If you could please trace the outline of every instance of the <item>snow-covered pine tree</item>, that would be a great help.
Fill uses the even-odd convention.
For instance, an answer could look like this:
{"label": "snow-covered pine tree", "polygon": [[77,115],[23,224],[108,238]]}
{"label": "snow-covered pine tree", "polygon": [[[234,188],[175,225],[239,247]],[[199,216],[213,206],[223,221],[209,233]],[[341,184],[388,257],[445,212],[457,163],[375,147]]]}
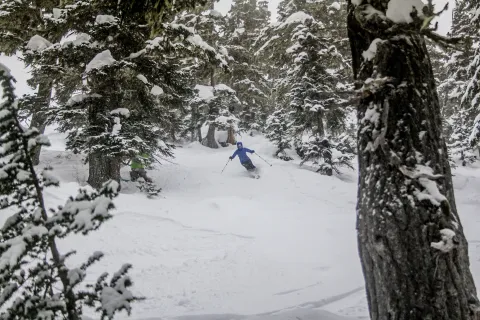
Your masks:
{"label": "snow-covered pine tree", "polygon": [[449,149],[449,153],[454,163],[458,160],[461,161],[462,166],[465,166],[470,163],[473,163],[478,160],[472,148],[470,138],[471,138],[472,128],[468,120],[467,113],[465,110],[460,109],[449,117],[447,121],[451,130],[450,134],[447,137],[447,146]]}
{"label": "snow-covered pine tree", "polygon": [[[467,72],[466,77],[467,79],[464,94],[461,103],[463,109],[472,111],[469,113],[477,118],[480,111],[480,1],[478,0],[469,1],[466,9],[469,13],[469,27],[471,31],[472,41],[472,46],[475,50],[472,56],[468,67],[466,68]],[[473,119],[475,128],[477,126],[476,119]]]}
{"label": "snow-covered pine tree", "polygon": [[[323,138],[315,137],[306,142],[302,146],[302,161],[300,165],[309,162],[316,167],[316,172],[329,176],[332,176],[334,172],[340,174],[339,167],[347,167],[353,170],[353,166],[351,162],[354,157],[354,155],[351,150],[351,146],[345,144],[348,140],[344,139],[344,144],[335,145],[331,145],[333,140],[327,136]],[[338,150],[341,154],[337,155],[333,154]]]}
{"label": "snow-covered pine tree", "polygon": [[[240,103],[236,96],[236,92],[225,84],[219,84],[213,87],[200,85],[195,86],[196,95],[189,104],[192,111],[192,116],[188,118],[188,127],[190,132],[198,137],[202,144],[210,148],[219,148],[219,142],[216,137],[216,130],[227,132],[224,142],[231,143],[235,143],[235,139],[233,135],[238,129],[239,119],[232,113]],[[204,126],[208,126],[208,131],[206,136],[202,138],[201,129]]]}
{"label": "snow-covered pine tree", "polygon": [[[55,19],[55,6],[59,5],[60,1],[25,1],[5,0],[0,3],[0,10],[2,13],[0,16],[0,52],[8,55],[21,54],[25,48],[24,44],[37,34],[41,35],[50,42],[59,41],[63,35],[60,30],[53,28],[46,29],[46,19]],[[32,77],[28,82],[33,88],[37,88],[36,92],[24,97],[19,102],[19,106],[23,115],[30,119],[30,126],[38,129],[43,135],[46,125],[47,118],[46,113],[50,103],[52,91],[52,81],[48,78],[40,78]],[[41,146],[38,146],[35,150],[33,160],[36,165],[39,163]]]}
{"label": "snow-covered pine tree", "polygon": [[112,198],[118,194],[119,184],[114,181],[106,182],[98,193],[81,189],[77,197],[71,197],[62,208],[47,210],[43,194],[44,188],[59,185],[50,168],[46,168],[39,174],[32,163],[36,145],[49,145],[48,139],[39,133],[36,128],[25,129],[19,121],[17,103],[12,84],[13,79],[6,67],[0,64],[0,82],[3,89],[3,98],[0,107],[0,209],[13,214],[7,219],[0,231],[0,318],[5,320],[24,319],[58,319],[80,320],[83,306],[96,307],[102,318],[113,318],[117,311],[126,310],[129,314],[131,310],[131,302],[138,300],[128,289],[133,284],[127,273],[131,265],[125,265],[107,282],[108,273],[102,274],[94,284],[81,288],[89,267],[102,258],[103,254],[97,251],[84,263],[76,268],[66,267],[66,259],[76,252],[59,253],[57,239],[80,232],[85,235],[97,229],[112,216],[108,211],[113,208]]}
{"label": "snow-covered pine tree", "polygon": [[274,155],[279,158],[285,161],[289,161],[293,159],[285,151],[292,148],[290,131],[291,129],[291,122],[289,118],[289,113],[282,109],[279,109],[275,111],[267,118],[265,130],[266,134],[266,137],[276,145],[277,149]]}
{"label": "snow-covered pine tree", "polygon": [[[223,62],[221,65],[217,64],[212,64],[212,62],[204,59],[195,59],[192,69],[196,71],[196,88],[200,90],[199,95],[192,100],[189,105],[190,113],[186,119],[188,130],[201,141],[203,145],[212,148],[218,148],[218,142],[215,135],[217,130],[223,130],[228,127],[227,143],[235,143],[234,130],[237,130],[237,120],[235,116],[239,106],[238,99],[235,91],[225,84],[219,83],[222,79],[220,72],[226,71],[230,71],[229,65],[232,60],[226,48],[222,44],[222,34],[225,27],[225,17],[219,12],[213,9],[214,5],[214,1],[209,0],[204,7],[199,7],[193,10],[182,14],[175,18],[175,23],[180,23],[190,28],[200,35],[210,47],[218,52],[217,58]],[[209,126],[206,137],[202,137],[200,128],[207,122]],[[219,117],[222,119],[230,119],[225,123],[218,121]],[[207,92],[206,96],[202,92]]]}
{"label": "snow-covered pine tree", "polygon": [[[97,188],[110,179],[119,180],[122,159],[131,158],[140,152],[152,155],[158,152],[167,157],[172,156],[172,144],[168,142],[180,131],[181,111],[193,92],[190,88],[191,74],[180,61],[184,57],[201,56],[216,63],[225,64],[218,53],[189,28],[179,24],[165,23],[161,36],[148,40],[149,33],[141,16],[122,16],[115,1],[93,1],[79,1],[62,9],[62,15],[56,20],[57,26],[76,34],[76,39],[65,43],[52,44],[42,50],[30,50],[27,58],[35,64],[34,73],[49,75],[55,80],[56,99],[59,106],[55,111],[53,121],[60,123],[60,130],[69,132],[67,146],[71,150],[87,153],[89,165],[89,183]],[[51,57],[56,58],[61,68],[50,65]]]}
{"label": "snow-covered pine tree", "polygon": [[[290,132],[292,136],[297,153],[305,160],[309,151],[315,149],[317,140],[323,141],[327,135],[331,137],[328,143],[329,148],[336,146],[336,142],[331,139],[345,131],[346,127],[345,121],[348,111],[348,100],[351,94],[348,76],[349,61],[343,54],[347,51],[344,47],[346,35],[342,35],[343,26],[338,23],[332,25],[331,21],[341,17],[342,7],[340,3],[332,1],[326,1],[319,3],[311,3],[303,1],[283,1],[279,6],[280,18],[279,24],[264,30],[258,42],[263,43],[258,52],[263,53],[275,61],[281,70],[279,77],[276,82],[276,89],[278,96],[277,105],[292,110],[289,116],[293,124]],[[320,151],[319,156],[328,154]],[[325,21],[316,20],[316,16]],[[352,158],[351,154],[343,158]],[[334,171],[320,171],[325,173]]]}
{"label": "snow-covered pine tree", "polygon": [[358,247],[365,279],[370,318],[375,319],[387,319],[393,316],[398,319],[478,319],[479,303],[475,286],[469,267],[468,246],[456,207],[446,145],[442,132],[441,111],[434,76],[423,36],[439,39],[429,27],[429,22],[434,16],[433,8],[426,6],[421,0],[349,0],[348,27],[353,59],[353,69],[357,87],[362,93],[357,109],[359,122],[358,136],[359,176],[357,213]]}
{"label": "snow-covered pine tree", "polygon": [[261,60],[255,54],[253,45],[257,37],[260,30],[268,26],[270,22],[270,13],[268,9],[268,3],[264,1],[257,2],[256,0],[234,0],[225,22],[225,30],[221,40],[223,45],[225,46],[232,60],[229,65],[230,72],[223,75],[219,75],[220,79],[233,88],[237,93],[238,98],[241,102],[241,110],[238,111],[240,122],[240,126],[241,130],[257,130],[261,131],[264,126],[267,115],[271,112],[271,109],[269,97],[271,84],[267,77]]}

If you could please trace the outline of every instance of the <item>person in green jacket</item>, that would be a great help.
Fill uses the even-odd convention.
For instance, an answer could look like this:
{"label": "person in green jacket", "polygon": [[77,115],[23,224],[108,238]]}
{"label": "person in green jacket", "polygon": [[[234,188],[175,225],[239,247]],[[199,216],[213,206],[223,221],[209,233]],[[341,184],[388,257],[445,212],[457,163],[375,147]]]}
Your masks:
{"label": "person in green jacket", "polygon": [[132,181],[136,181],[139,177],[143,178],[146,182],[152,182],[152,179],[148,177],[145,168],[145,164],[148,160],[150,156],[146,153],[142,152],[138,154],[131,160],[130,167],[131,167],[130,176]]}

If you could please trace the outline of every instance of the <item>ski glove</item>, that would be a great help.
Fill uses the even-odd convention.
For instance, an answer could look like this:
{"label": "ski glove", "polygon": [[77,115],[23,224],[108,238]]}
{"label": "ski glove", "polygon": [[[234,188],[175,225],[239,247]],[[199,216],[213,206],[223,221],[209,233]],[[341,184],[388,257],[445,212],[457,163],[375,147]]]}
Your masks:
{"label": "ski glove", "polygon": [[233,160],[233,157],[231,156],[228,158],[231,160]]}

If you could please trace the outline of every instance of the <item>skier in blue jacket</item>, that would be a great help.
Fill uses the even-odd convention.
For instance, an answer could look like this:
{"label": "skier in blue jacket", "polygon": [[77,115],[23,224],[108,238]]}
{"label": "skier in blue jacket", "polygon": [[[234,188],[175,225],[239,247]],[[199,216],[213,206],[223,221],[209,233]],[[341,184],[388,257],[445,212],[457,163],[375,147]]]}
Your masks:
{"label": "skier in blue jacket", "polygon": [[242,142],[237,142],[237,149],[232,156],[228,157],[232,160],[238,155],[239,158],[241,163],[248,171],[252,171],[256,169],[256,168],[253,164],[251,159],[248,157],[247,152],[252,154],[256,151],[243,147],[243,146]]}

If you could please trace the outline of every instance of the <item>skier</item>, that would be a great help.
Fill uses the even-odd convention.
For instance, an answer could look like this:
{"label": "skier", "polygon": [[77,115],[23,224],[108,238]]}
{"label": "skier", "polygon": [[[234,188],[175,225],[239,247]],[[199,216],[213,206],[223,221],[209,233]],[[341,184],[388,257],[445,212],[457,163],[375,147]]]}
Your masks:
{"label": "skier", "polygon": [[238,155],[240,161],[242,166],[244,166],[247,170],[248,171],[254,171],[256,168],[253,164],[251,159],[247,156],[247,152],[252,154],[256,152],[247,148],[244,148],[242,142],[237,142],[237,149],[232,156],[229,157],[230,160],[232,160]]}
{"label": "skier", "polygon": [[152,182],[152,179],[148,177],[146,171],[144,167],[144,162],[148,161],[149,155],[146,153],[139,153],[138,155],[131,160],[131,163],[130,168],[131,166],[130,176],[132,181],[136,181],[139,177],[143,178],[146,182]]}

